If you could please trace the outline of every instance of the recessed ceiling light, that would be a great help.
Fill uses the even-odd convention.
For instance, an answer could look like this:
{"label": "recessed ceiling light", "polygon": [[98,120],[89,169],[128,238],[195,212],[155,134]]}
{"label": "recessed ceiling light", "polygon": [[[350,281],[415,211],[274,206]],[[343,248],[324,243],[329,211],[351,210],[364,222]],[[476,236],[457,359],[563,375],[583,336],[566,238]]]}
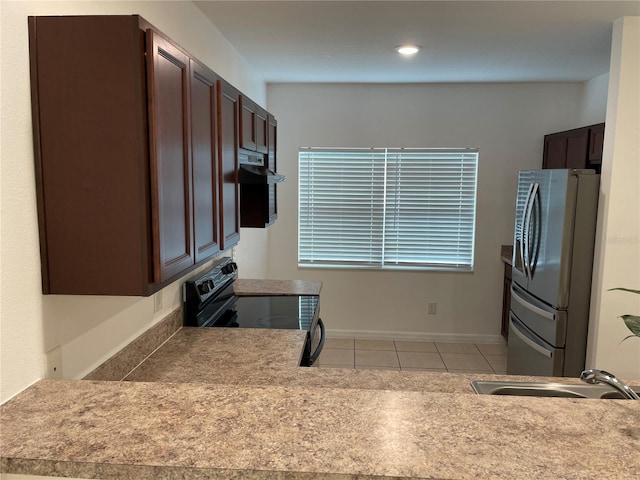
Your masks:
{"label": "recessed ceiling light", "polygon": [[399,53],[403,55],[407,55],[408,56],[413,55],[418,52],[421,48],[420,46],[414,45],[403,45],[396,47],[396,49],[395,50]]}

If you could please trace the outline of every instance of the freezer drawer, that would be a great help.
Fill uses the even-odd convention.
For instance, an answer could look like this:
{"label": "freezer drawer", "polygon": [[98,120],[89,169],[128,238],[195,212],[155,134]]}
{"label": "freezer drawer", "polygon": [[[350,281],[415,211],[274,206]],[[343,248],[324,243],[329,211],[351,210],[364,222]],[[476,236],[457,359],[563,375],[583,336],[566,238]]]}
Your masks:
{"label": "freezer drawer", "polygon": [[556,310],[524,291],[516,284],[512,282],[510,309],[516,316],[519,320],[538,336],[548,343],[555,347],[564,348],[565,346],[567,327],[567,312],[563,310]]}
{"label": "freezer drawer", "polygon": [[511,312],[509,330],[507,364],[507,374],[514,375],[555,376],[563,376],[564,366],[564,349],[555,348],[538,337],[524,325]]}

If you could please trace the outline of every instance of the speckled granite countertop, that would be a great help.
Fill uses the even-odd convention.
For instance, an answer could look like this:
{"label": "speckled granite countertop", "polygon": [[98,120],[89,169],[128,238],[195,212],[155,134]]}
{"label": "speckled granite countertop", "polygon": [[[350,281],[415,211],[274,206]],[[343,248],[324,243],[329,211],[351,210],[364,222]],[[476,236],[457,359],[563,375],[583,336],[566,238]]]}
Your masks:
{"label": "speckled granite countertop", "polygon": [[174,382],[206,382],[213,377],[245,377],[257,368],[265,368],[277,371],[288,368],[298,370],[306,337],[306,331],[294,330],[211,328],[183,327],[162,346],[127,376],[125,380]]}
{"label": "speckled granite countertop", "polygon": [[294,479],[355,479],[388,477],[438,479],[638,478],[640,474],[640,404],[628,401],[596,401],[554,398],[517,398],[380,390],[322,389],[280,386],[248,387],[226,385],[42,380],[2,406],[2,470],[8,472],[110,479],[201,479]]}
{"label": "speckled granite countertop", "polygon": [[[489,375],[342,369],[298,368],[305,334],[291,330],[182,328],[126,377],[126,381],[70,381],[42,380],[0,407],[0,473],[127,480],[218,479],[278,480],[295,479],[361,480],[386,478],[461,479],[634,479],[640,477],[640,402],[472,395],[470,379],[499,380],[513,377]],[[273,294],[318,294],[321,286],[304,282],[286,285],[277,281],[268,290]],[[244,281],[238,294],[265,294],[265,281]],[[520,381],[552,381],[557,379],[515,377]],[[575,378],[561,381],[580,383]]]}
{"label": "speckled granite countertop", "polygon": [[[298,367],[304,343],[304,333],[296,330],[230,329],[225,328],[207,329],[184,327],[124,378],[124,381],[219,384],[245,386],[268,386],[281,385],[291,387],[361,389],[473,394],[470,384],[471,380],[500,380],[514,377],[485,374],[455,374],[434,372],[309,368]],[[529,377],[517,377],[521,381],[553,381],[553,378]],[[566,383],[582,383],[577,379],[562,379]]]}
{"label": "speckled granite countertop", "polygon": [[502,245],[501,248],[501,260],[509,265],[512,265],[513,245]]}
{"label": "speckled granite countertop", "polygon": [[322,283],[318,281],[288,280],[268,280],[238,279],[233,282],[234,288],[234,293],[239,296],[270,295],[320,295]]}

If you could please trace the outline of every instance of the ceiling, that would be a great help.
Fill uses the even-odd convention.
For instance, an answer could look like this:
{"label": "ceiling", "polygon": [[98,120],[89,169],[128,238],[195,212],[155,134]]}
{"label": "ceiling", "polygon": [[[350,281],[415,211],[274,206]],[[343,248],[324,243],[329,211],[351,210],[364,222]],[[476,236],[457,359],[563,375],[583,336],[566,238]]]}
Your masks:
{"label": "ceiling", "polygon": [[[640,1],[383,1],[213,1],[193,2],[267,82],[333,82],[378,83],[584,81],[608,72],[612,22],[622,16],[640,16]],[[414,43],[424,47],[415,57],[408,59],[396,53],[393,48],[404,43]]]}

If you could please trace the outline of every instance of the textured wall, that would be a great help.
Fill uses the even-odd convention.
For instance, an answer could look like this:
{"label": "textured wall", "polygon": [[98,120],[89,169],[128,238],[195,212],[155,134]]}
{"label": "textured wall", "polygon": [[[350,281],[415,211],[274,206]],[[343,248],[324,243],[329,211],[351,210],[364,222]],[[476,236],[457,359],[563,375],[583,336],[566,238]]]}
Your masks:
{"label": "textured wall", "polygon": [[579,125],[583,126],[590,125],[604,122],[606,116],[607,98],[609,75],[608,73],[594,78],[588,81],[583,84],[582,92],[583,96],[581,104]]}
{"label": "textured wall", "polygon": [[[269,277],[316,279],[324,281],[322,305],[323,318],[333,334],[340,334],[470,341],[495,341],[500,339],[503,264],[500,260],[500,246],[512,242],[517,172],[521,169],[532,169],[541,167],[544,134],[576,127],[583,86],[577,83],[546,84],[308,85],[277,84],[268,86],[269,109],[277,116],[279,123],[279,171],[287,175],[287,182],[279,191],[281,219],[270,229]],[[378,271],[297,268],[297,154],[299,146],[374,147],[478,147],[479,153],[475,270],[471,273]],[[437,301],[437,315],[427,315],[428,301]]]}
{"label": "textured wall", "polygon": [[640,289],[640,138],[638,134],[640,130],[640,17],[626,17],[614,23],[601,182],[601,191],[596,256],[594,264],[594,282],[592,292],[591,327],[587,360],[588,366],[610,371],[622,378],[640,378],[640,338],[632,338],[620,344],[621,340],[630,334],[619,316],[625,314],[640,315],[640,295],[608,290],[617,287]]}

